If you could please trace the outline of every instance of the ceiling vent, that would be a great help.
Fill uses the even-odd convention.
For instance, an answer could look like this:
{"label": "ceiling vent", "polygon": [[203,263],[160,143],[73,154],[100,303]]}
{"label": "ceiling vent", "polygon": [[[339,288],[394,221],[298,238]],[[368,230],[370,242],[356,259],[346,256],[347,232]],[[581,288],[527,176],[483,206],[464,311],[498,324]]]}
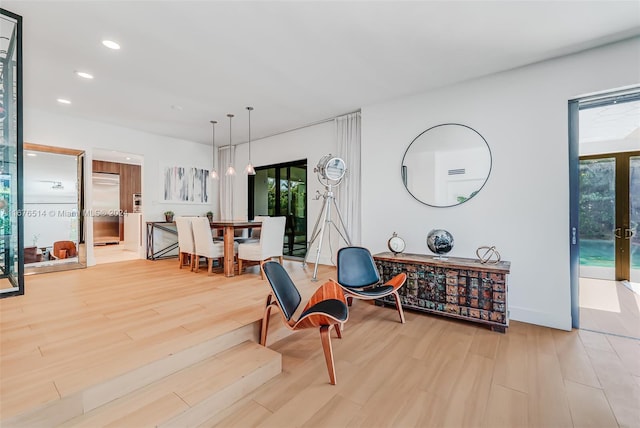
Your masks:
{"label": "ceiling vent", "polygon": [[457,169],[452,169],[448,170],[448,175],[463,175],[466,173],[466,169],[464,168],[461,168]]}

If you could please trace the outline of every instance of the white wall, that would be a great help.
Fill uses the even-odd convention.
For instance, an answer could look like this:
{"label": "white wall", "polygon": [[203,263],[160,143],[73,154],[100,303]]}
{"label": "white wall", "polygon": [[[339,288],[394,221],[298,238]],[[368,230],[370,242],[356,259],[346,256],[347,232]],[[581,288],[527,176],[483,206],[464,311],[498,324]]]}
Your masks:
{"label": "white wall", "polygon": [[[24,108],[24,141],[43,145],[85,150],[85,209],[92,207],[91,170],[93,150],[105,149],[136,154],[144,156],[142,171],[143,222],[163,220],[163,211],[170,209],[178,215],[203,215],[210,210],[214,211],[218,203],[217,191],[215,185],[211,204],[185,204],[161,202],[161,190],[162,182],[160,174],[160,166],[192,166],[210,169],[212,155],[210,146],[173,138],[155,135],[102,123],[89,121],[61,114],[55,114],[35,109]],[[93,230],[91,221],[87,221],[87,265],[95,264],[93,253]]]}
{"label": "white wall", "polygon": [[[314,200],[316,192],[324,193],[324,189],[318,181],[313,169],[324,155],[331,153],[335,154],[337,146],[335,122],[331,121],[259,140],[252,141],[251,150],[253,164],[257,167],[304,159],[308,160],[307,171],[307,230],[310,235],[322,208],[323,200]],[[247,218],[248,212],[248,182],[244,168],[248,161],[248,144],[241,144],[236,147],[235,164],[237,174],[234,180],[234,216],[238,218]],[[320,264],[332,264],[331,249],[334,255],[340,245],[345,245],[338,240],[337,233],[331,231],[331,246],[329,246],[329,239],[325,237],[320,259]],[[315,262],[317,245],[314,245],[309,254],[308,261]]]}
{"label": "white wall", "polygon": [[[413,96],[362,108],[362,164],[363,244],[374,252],[385,251],[387,239],[395,231],[405,239],[409,253],[428,253],[425,237],[431,228],[445,228],[453,234],[456,243],[450,255],[475,258],[476,247],[483,245],[495,245],[504,259],[511,262],[509,285],[509,304],[511,319],[564,329],[570,329],[568,137],[568,100],[590,93],[639,84],[640,77],[640,37],[627,41]],[[420,204],[408,194],[402,185],[400,167],[405,149],[418,134],[434,125],[452,122],[468,125],[484,136],[492,151],[493,167],[488,182],[476,197],[458,207],[434,208]]]}

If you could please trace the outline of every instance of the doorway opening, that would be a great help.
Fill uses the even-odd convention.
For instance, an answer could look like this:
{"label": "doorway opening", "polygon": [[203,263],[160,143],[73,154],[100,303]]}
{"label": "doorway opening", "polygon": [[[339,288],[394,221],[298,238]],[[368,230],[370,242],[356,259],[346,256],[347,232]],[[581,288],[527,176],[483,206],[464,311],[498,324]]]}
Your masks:
{"label": "doorway opening", "polygon": [[307,249],[307,159],[255,168],[257,175],[249,176],[248,185],[248,216],[250,220],[259,215],[270,216],[285,216],[286,220],[283,255],[289,258],[303,258]]}
{"label": "doorway opening", "polygon": [[93,227],[93,253],[96,264],[111,263],[144,258],[142,227],[142,170],[143,156],[110,150],[95,149],[93,153],[92,170],[92,203],[91,208]]}
{"label": "doorway opening", "polygon": [[640,339],[640,92],[636,91],[594,99],[578,100],[577,108],[578,134],[578,184],[577,207],[572,207],[572,211],[577,208],[577,243],[579,258],[579,299],[579,328]]}

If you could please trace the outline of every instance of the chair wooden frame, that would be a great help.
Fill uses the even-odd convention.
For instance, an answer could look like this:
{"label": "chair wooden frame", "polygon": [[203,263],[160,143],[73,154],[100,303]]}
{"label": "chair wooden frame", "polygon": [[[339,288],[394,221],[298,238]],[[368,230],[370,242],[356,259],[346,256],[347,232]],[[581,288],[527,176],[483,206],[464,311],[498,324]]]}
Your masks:
{"label": "chair wooden frame", "polygon": [[317,289],[305,306],[298,319],[294,319],[293,314],[300,304],[300,296],[298,292],[297,297],[298,302],[293,312],[282,305],[288,305],[280,301],[277,290],[279,285],[275,283],[281,279],[277,276],[283,272],[297,293],[295,286],[282,266],[278,262],[271,261],[264,264],[265,272],[273,290],[267,297],[261,327],[260,344],[266,346],[271,309],[275,307],[279,309],[285,324],[290,330],[295,331],[307,328],[319,327],[322,345],[331,385],[336,385],[336,375],[330,334],[331,326],[335,329],[337,337],[342,338],[341,326],[348,320],[348,310],[342,289],[334,280],[329,280]]}
{"label": "chair wooden frame", "polygon": [[[399,294],[398,289],[404,285],[407,277],[406,273],[402,273],[398,274],[385,283],[380,285],[380,277],[371,253],[366,248],[360,247],[345,247],[338,250],[337,263],[338,283],[343,290],[349,306],[351,306],[353,298],[364,300],[373,300],[391,295],[394,297],[397,311],[399,315],[401,323],[405,323],[405,318]],[[356,275],[351,275],[350,270],[360,269]],[[347,257],[353,257],[356,259],[347,261]]]}

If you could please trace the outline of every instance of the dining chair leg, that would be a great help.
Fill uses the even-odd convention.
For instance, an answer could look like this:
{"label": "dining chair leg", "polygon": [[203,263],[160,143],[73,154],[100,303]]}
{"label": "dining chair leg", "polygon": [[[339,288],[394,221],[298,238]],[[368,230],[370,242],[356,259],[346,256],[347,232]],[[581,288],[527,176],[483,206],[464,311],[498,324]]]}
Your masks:
{"label": "dining chair leg", "polygon": [[263,267],[264,263],[264,261],[260,261],[259,265],[260,269],[260,272],[261,280],[263,280],[265,279]]}
{"label": "dining chair leg", "polygon": [[213,262],[213,258],[207,258],[208,266],[208,275],[212,275]]}
{"label": "dining chair leg", "polygon": [[265,309],[262,320],[261,327],[260,343],[262,346],[266,346],[267,335],[268,331],[270,316],[272,305],[271,300],[272,302],[272,295],[269,295],[267,298]]}
{"label": "dining chair leg", "polygon": [[397,291],[396,291],[392,293],[395,299],[397,311],[398,311],[400,317],[401,323],[405,323],[405,319],[404,314],[399,295]]}
{"label": "dining chair leg", "polygon": [[331,384],[334,385],[336,384],[336,377],[333,356],[331,343],[329,330],[330,326],[326,325],[322,325],[320,328],[320,332],[322,343],[324,353]]}
{"label": "dining chair leg", "polygon": [[196,273],[200,272],[199,271],[199,260],[200,262],[199,256],[194,254],[193,257],[193,266],[192,270]]}
{"label": "dining chair leg", "polygon": [[340,324],[335,324],[335,328],[337,337],[341,339],[342,337],[342,333]]}
{"label": "dining chair leg", "polygon": [[240,275],[242,274],[243,264],[242,259],[238,258],[237,260],[238,264],[238,275]]}

